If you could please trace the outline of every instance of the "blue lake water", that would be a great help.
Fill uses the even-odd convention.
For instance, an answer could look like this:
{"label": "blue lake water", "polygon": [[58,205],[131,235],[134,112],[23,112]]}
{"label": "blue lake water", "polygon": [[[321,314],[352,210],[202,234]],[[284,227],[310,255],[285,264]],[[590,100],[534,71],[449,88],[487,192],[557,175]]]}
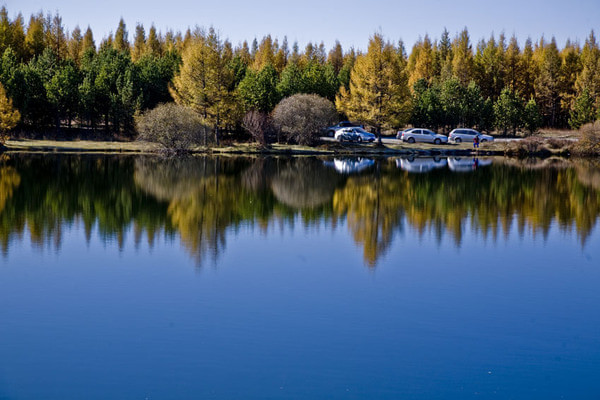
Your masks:
{"label": "blue lake water", "polygon": [[143,157],[48,155],[11,155],[0,167],[0,399],[333,399],[454,399],[477,398],[518,399],[596,399],[600,397],[600,258],[600,163],[579,161],[480,159],[253,158],[205,157],[176,160]]}

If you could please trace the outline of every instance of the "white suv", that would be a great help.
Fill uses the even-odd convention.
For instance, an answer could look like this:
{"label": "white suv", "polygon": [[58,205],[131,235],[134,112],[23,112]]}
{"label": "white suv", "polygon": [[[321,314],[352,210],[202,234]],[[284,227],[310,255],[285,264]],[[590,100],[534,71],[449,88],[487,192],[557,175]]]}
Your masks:
{"label": "white suv", "polygon": [[472,142],[475,136],[478,136],[480,142],[493,141],[494,139],[492,136],[483,134],[473,129],[462,128],[458,128],[451,131],[449,136],[449,140],[456,143],[460,143],[464,141],[467,142]]}

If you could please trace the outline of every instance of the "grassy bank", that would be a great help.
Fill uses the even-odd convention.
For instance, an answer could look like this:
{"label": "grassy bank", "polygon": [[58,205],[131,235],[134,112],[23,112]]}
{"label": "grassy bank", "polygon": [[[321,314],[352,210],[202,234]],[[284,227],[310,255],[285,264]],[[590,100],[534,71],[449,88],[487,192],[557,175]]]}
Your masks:
{"label": "grassy bank", "polygon": [[[272,144],[266,148],[254,143],[230,143],[211,148],[197,147],[192,149],[192,153],[235,154],[329,155],[362,155],[366,156],[389,155],[470,155],[474,154],[485,155],[503,155],[520,157],[527,156],[537,156],[541,157],[578,155],[597,156],[600,152],[593,152],[585,154],[578,154],[576,148],[577,140],[571,135],[555,134],[548,137],[537,136],[515,141],[497,141],[490,143],[482,143],[480,149],[476,152],[471,143],[437,145],[421,143],[409,144],[395,141],[384,145],[370,144],[339,143],[334,141],[326,141],[314,146],[303,146],[284,144]],[[161,147],[152,143],[137,141],[58,140],[12,139],[6,142],[5,152],[57,152],[80,153],[161,153]]]}

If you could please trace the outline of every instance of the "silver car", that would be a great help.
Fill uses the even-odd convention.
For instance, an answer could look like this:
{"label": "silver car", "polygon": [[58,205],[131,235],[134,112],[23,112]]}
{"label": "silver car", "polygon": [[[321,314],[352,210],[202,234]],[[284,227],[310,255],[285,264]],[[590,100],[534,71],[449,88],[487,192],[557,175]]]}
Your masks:
{"label": "silver car", "polygon": [[358,127],[352,127],[348,128],[344,128],[340,129],[336,132],[334,136],[336,140],[341,141],[346,140],[350,141],[365,142],[371,142],[375,141],[376,137],[375,135],[371,133],[366,131],[362,128]]}
{"label": "silver car", "polygon": [[448,143],[448,137],[444,135],[437,134],[434,132],[427,129],[417,128],[406,130],[400,133],[399,139],[408,143],[423,142],[438,144],[444,143]]}
{"label": "silver car", "polygon": [[475,136],[478,136],[480,142],[485,142],[489,141],[490,142],[494,140],[493,136],[482,134],[476,130],[472,129],[463,128],[459,128],[451,131],[449,136],[449,140],[456,143],[467,142],[473,142]]}

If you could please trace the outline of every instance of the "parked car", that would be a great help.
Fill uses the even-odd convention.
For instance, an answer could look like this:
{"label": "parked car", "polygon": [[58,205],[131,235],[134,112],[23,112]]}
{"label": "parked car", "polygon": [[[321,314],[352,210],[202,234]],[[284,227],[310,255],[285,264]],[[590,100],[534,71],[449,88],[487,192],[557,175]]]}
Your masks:
{"label": "parked car", "polygon": [[354,127],[350,128],[343,128],[337,132],[341,131],[345,134],[351,135],[354,141],[361,142],[371,142],[375,141],[376,137],[373,133],[368,132],[362,128],[358,127]]}
{"label": "parked car", "polygon": [[427,129],[418,128],[414,128],[409,130],[401,132],[400,140],[410,143],[421,142],[425,142],[432,143],[436,144],[447,143],[448,137],[444,135],[438,134],[434,132]]}
{"label": "parked car", "polygon": [[402,140],[402,135],[405,133],[407,133],[413,129],[415,128],[409,128],[401,131],[399,131],[397,132],[396,139],[401,140]]}
{"label": "parked car", "polygon": [[336,131],[342,128],[355,127],[365,128],[364,127],[364,126],[360,124],[351,122],[349,121],[342,121],[337,124],[333,126],[326,128],[326,135],[330,137],[334,137]]}
{"label": "parked car", "polygon": [[449,140],[456,143],[467,142],[473,142],[475,136],[478,136],[480,142],[485,142],[490,141],[490,142],[494,140],[493,136],[483,134],[473,129],[462,128],[458,128],[451,131],[449,136]]}

